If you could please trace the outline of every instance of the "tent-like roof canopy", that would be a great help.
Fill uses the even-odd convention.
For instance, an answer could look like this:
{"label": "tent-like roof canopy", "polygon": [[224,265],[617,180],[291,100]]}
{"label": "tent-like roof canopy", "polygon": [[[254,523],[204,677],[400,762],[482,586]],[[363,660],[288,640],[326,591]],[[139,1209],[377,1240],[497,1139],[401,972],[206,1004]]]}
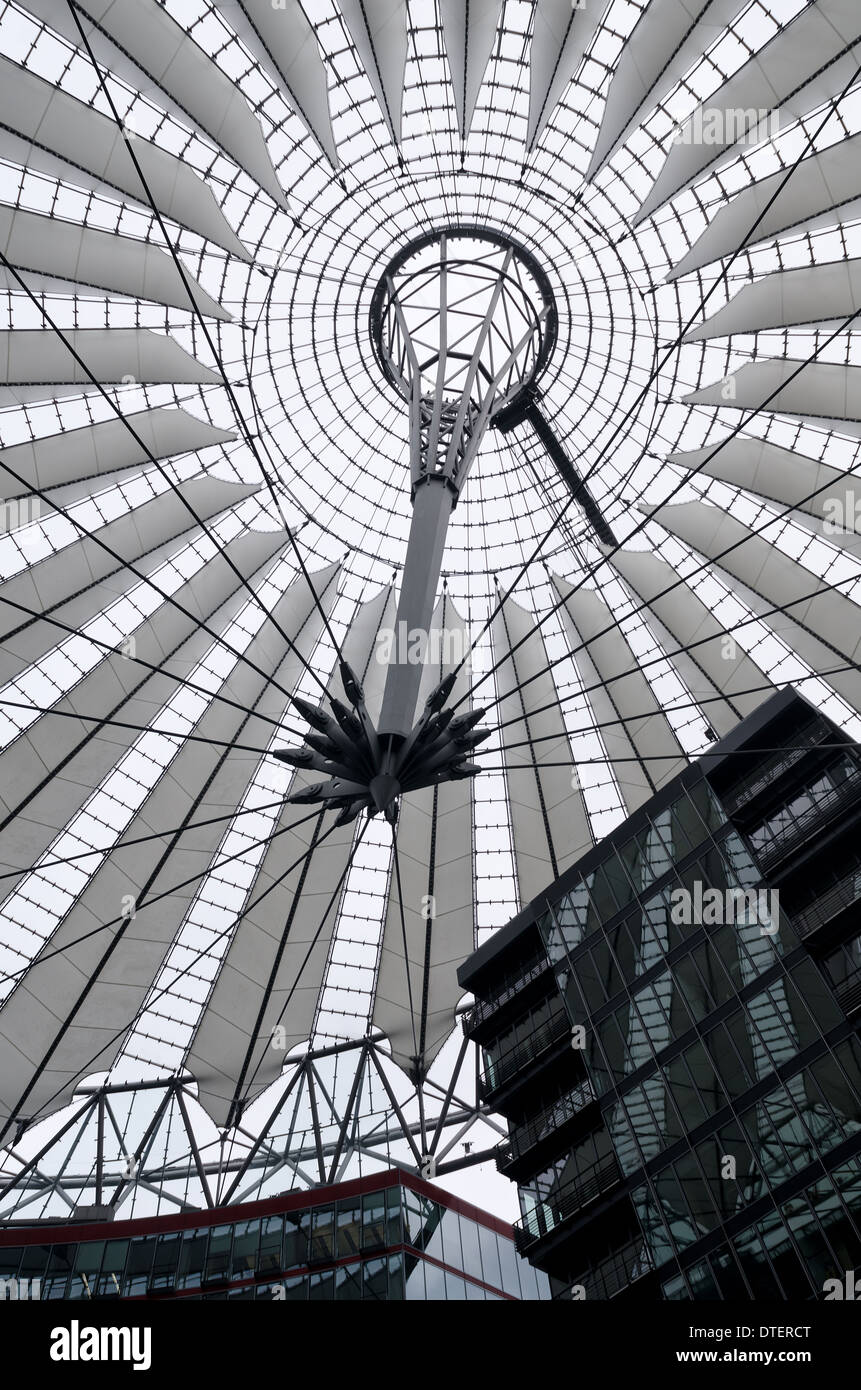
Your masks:
{"label": "tent-like roof canopy", "polygon": [[[377,1078],[332,1082],[333,1113],[407,1111],[429,1079],[444,1097],[458,1059],[456,967],[475,945],[778,686],[791,681],[854,735],[860,730],[861,372],[861,11],[854,0],[417,0],[4,0],[0,5],[0,472],[5,522],[1,539],[0,842],[0,1128],[8,1145],[6,1207],[43,1122],[92,1082],[179,1079],[193,1099],[203,1154],[218,1125],[245,1154],[293,1060],[372,1038]],[[450,524],[434,621],[445,640],[425,671],[423,694],[451,671],[460,712],[487,709],[480,777],[404,796],[397,830],[377,819],[346,825],[283,798],[308,779],[270,756],[304,735],[292,698],[344,697],[337,657],[349,652],[370,709],[382,698],[381,640],[391,628],[410,526],[409,411],[376,357],[368,323],[382,271],[416,239],[466,225],[521,245],[541,268],[558,314],[554,346],[538,387],[555,448],[525,422],[488,431]],[[182,1199],[207,1197],[198,1165]]]}

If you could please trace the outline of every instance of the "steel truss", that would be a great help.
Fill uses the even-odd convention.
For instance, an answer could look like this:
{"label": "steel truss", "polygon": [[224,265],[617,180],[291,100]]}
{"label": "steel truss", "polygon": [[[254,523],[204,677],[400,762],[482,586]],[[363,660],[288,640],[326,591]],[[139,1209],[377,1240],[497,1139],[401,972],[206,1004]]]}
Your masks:
{"label": "steel truss", "polygon": [[465,1038],[444,1087],[427,1078],[421,1089],[407,1083],[376,1036],[315,1050],[288,1061],[281,1078],[252,1109],[257,1123],[214,1132],[206,1138],[193,1077],[183,1076],[82,1087],[66,1111],[20,1131],[0,1161],[0,1220],[5,1222],[124,1217],[217,1208],[290,1191],[317,1188],[395,1165],[429,1179],[483,1162],[495,1153],[494,1145],[474,1146],[463,1138],[477,1125],[487,1137],[504,1136],[505,1129],[479,1101],[464,1097],[458,1087],[467,1084],[474,1093],[474,1051]]}

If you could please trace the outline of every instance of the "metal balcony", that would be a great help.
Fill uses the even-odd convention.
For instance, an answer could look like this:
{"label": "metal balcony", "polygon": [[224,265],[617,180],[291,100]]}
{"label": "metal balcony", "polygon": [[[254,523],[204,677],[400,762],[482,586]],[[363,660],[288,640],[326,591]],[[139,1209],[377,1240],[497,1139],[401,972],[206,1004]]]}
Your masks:
{"label": "metal balcony", "polygon": [[519,1042],[496,1061],[488,1060],[480,1077],[479,1088],[483,1099],[498,1090],[534,1061],[570,1035],[571,1027],[566,1012],[562,1011]]}
{"label": "metal balcony", "polygon": [[771,869],[798,849],[816,833],[861,799],[861,767],[857,769],[838,787],[820,797],[801,815],[795,818],[776,834],[770,843],[753,852],[763,872]]}
{"label": "metal balcony", "polygon": [[588,1079],[548,1105],[526,1122],[516,1125],[511,1131],[507,1140],[500,1145],[497,1154],[497,1167],[503,1172],[532,1151],[544,1141],[555,1139],[561,1129],[597,1098]]}
{"label": "metal balcony", "polygon": [[798,731],[793,747],[771,757],[758,765],[756,779],[742,785],[736,792],[729,792],[720,796],[724,806],[730,815],[738,813],[764,792],[770,789],[783,773],[789,770],[805,757],[810,750],[830,738],[830,731],[817,722]]}
{"label": "metal balcony", "polygon": [[622,1175],[615,1156],[610,1156],[598,1161],[555,1192],[539,1205],[527,1216],[523,1217],[514,1225],[515,1241],[518,1251],[522,1254],[535,1244],[561,1227],[570,1219],[581,1212],[600,1196],[619,1185]]}
{"label": "metal balcony", "polygon": [[840,1006],[848,1017],[861,1008],[861,971],[857,971],[835,989],[835,996]]}
{"label": "metal balcony", "polygon": [[504,1009],[506,1005],[519,996],[527,986],[549,971],[551,967],[546,952],[542,950],[527,962],[508,974],[496,987],[491,996],[478,1000],[472,1008],[462,1016],[462,1024],[465,1032],[471,1036],[475,1034],[487,1020]]}
{"label": "metal balcony", "polygon": [[861,867],[844,876],[797,913],[791,914],[791,919],[798,934],[803,940],[833,920],[845,910],[861,900]]}
{"label": "metal balcony", "polygon": [[[572,1286],[579,1285],[584,1288],[587,1300],[600,1299],[609,1300],[654,1270],[654,1264],[642,1237],[637,1237],[572,1281]],[[570,1297],[570,1289],[560,1297]]]}

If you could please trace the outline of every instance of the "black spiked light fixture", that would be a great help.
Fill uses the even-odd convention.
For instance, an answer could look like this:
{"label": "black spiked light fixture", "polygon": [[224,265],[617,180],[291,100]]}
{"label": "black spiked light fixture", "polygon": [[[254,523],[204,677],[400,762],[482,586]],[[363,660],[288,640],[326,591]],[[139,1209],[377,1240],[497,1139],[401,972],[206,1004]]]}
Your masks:
{"label": "black spiked light fixture", "polygon": [[274,757],[292,767],[328,774],[329,780],[303,788],[286,798],[296,804],[322,803],[339,810],[338,824],[346,824],[365,809],[373,816],[381,812],[392,824],[396,820],[398,798],[404,793],[438,783],[475,776],[481,768],[469,761],[469,751],[489,737],[489,731],[473,728],[485,712],[481,709],[459,717],[444,707],[454,685],[455,675],[449,675],[428,697],[422,715],[406,740],[383,739],[376,731],[366,709],[362,687],[346,661],[340,664],[341,681],[356,714],[352,713],[336,697],[331,699],[332,714],[295,696],[292,704],[311,726],[304,748],[275,752]]}

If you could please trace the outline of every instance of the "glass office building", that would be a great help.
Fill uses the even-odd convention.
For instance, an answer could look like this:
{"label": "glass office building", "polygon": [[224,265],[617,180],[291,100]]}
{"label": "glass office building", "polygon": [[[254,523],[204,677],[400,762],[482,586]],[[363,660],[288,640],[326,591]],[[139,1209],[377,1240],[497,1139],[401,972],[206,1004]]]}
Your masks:
{"label": "glass office building", "polygon": [[[375,1169],[466,1170],[496,1137],[475,1091],[477,1047],[459,1045],[462,962],[541,893],[793,676],[834,721],[861,740],[861,71],[861,3],[847,0],[3,0],[0,20],[0,1223],[60,1223],[96,1207],[157,1216],[261,1199],[291,1183],[351,1181]],[[566,884],[551,949],[576,954],[583,933],[634,932],[603,1006],[618,1011],[675,936],[650,897],[662,865],[715,842],[710,869],[734,882],[751,868],[687,781],[684,800],[615,861]],[[666,1043],[657,1022],[608,1021],[563,980],[569,1009],[594,1031],[563,1101],[545,1072],[546,1106],[605,1108]],[[737,834],[763,872],[795,824],[853,780],[837,762],[773,820]],[[839,943],[823,974],[832,1001],[855,980],[852,948]],[[741,997],[789,937],[738,964]],[[687,997],[680,963],[665,1032],[682,1038]],[[523,1026],[555,1033],[562,998]],[[793,1048],[807,1045],[786,985]],[[751,1043],[755,1084],[768,1059]],[[513,1064],[502,1043],[489,1068]]]}
{"label": "glass office building", "polygon": [[861,750],[791,690],[778,694],[640,809],[466,963],[459,978],[477,997],[465,1027],[484,1050],[483,1094],[510,1119],[510,1135],[499,1151],[498,1167],[519,1183],[522,1212],[517,1241],[529,1258],[552,1275],[556,1296],[577,1298],[752,1299],[823,1298],[824,1281],[861,1265],[861,836]]}
{"label": "glass office building", "polygon": [[547,1278],[518,1255],[511,1226],[438,1188],[397,1169],[368,1178],[220,1210],[94,1225],[10,1229],[0,1232],[0,1277],[5,1297],[75,1300],[110,1299],[159,1299],[443,1301],[534,1300],[550,1297]]}

